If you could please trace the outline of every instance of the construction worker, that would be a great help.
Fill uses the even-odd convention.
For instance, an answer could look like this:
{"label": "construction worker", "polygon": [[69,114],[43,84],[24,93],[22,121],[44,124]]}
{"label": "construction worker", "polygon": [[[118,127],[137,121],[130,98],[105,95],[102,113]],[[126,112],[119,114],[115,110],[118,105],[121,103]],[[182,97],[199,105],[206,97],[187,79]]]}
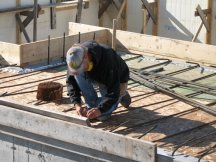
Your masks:
{"label": "construction worker", "polygon": [[[74,105],[76,109],[77,115],[84,116],[90,119],[98,119],[102,121],[106,120],[110,117],[112,113],[117,107],[120,102],[124,107],[128,108],[131,102],[130,96],[126,90],[127,90],[128,81],[129,77],[129,68],[121,57],[111,48],[105,45],[97,43],[96,41],[88,41],[81,44],[75,44],[68,50],[66,58],[67,63],[68,67],[68,73],[66,82],[67,84],[68,95],[71,101]],[[82,107],[81,100],[81,93],[85,99],[86,107]],[[98,88],[99,91],[97,95],[96,89]]]}

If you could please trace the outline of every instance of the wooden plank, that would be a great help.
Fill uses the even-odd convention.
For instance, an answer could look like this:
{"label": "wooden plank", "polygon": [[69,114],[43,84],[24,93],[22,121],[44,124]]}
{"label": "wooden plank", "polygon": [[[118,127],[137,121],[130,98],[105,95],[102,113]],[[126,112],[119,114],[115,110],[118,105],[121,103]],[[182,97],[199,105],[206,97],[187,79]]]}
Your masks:
{"label": "wooden plank", "polygon": [[[210,14],[211,13],[211,9],[202,9],[203,13],[206,15]],[[194,16],[197,16],[195,17],[199,16],[199,12],[197,11],[195,11]]]}
{"label": "wooden plank", "polygon": [[142,10],[143,14],[143,23],[141,31],[142,34],[146,34],[147,30],[147,26],[149,19],[148,13],[146,9],[147,8],[143,8]]}
{"label": "wooden plank", "polygon": [[50,111],[46,111],[46,107],[41,108],[37,106],[27,104],[23,103],[18,103],[10,99],[1,98],[0,101],[0,105],[2,105],[10,107],[18,110],[22,110],[24,111],[33,113],[42,115],[48,117],[57,119],[73,123],[85,126],[91,126],[89,120],[86,118],[75,115],[69,115],[62,113],[49,110]]}
{"label": "wooden plank", "polygon": [[[100,25],[98,26],[103,27],[103,18],[104,18],[103,14],[101,15],[100,16],[98,12],[99,24]],[[102,11],[102,8],[104,4],[102,3],[107,2],[103,0],[99,0],[99,13],[101,9]]]}
{"label": "wooden plank", "polygon": [[[144,52],[142,53],[153,55],[157,55],[163,57],[167,57],[186,60],[189,61],[196,62],[201,64],[212,65],[216,65],[216,59],[212,59],[212,58],[216,58],[216,46],[209,45],[185,41],[166,38],[154,36],[137,34],[138,33],[134,33],[122,31],[118,31],[118,33],[116,37],[119,42],[117,40],[117,49],[120,50],[122,49],[127,50],[133,52],[137,51],[139,53]],[[110,33],[112,33],[112,30],[110,30]],[[127,47],[127,49],[126,49],[122,47]]]}
{"label": "wooden plank", "polygon": [[[3,61],[7,63],[8,64],[17,64],[19,66],[21,61],[20,54],[20,45],[3,42],[0,42],[0,49],[1,47],[0,54],[1,58],[2,56]],[[2,61],[1,62],[2,64]]]}
{"label": "wooden plank", "polygon": [[146,162],[156,162],[156,144],[151,143],[143,140],[139,140],[108,132],[106,132],[92,128],[83,126],[51,118],[45,117],[41,115],[36,114],[9,108],[10,107],[0,106],[0,114],[2,114],[0,121],[1,124],[7,126],[24,131],[55,139],[87,148],[104,152],[110,154],[115,155],[129,159],[137,161],[143,161],[144,158]]}
{"label": "wooden plank", "polygon": [[[16,21],[16,42],[17,44],[21,44],[21,35],[19,23]],[[21,3],[21,0],[16,0],[16,7],[20,7]]]}
{"label": "wooden plank", "polygon": [[213,28],[212,30],[212,24],[214,20],[213,19],[213,11],[212,6],[214,5],[213,0],[208,0],[208,7],[210,11],[209,15],[208,13],[207,15],[207,19],[209,26],[210,30],[209,28],[209,32],[206,33],[206,43],[208,44],[212,44],[212,40],[213,30],[212,32]]}
{"label": "wooden plank", "polygon": [[33,42],[37,41],[37,24],[38,10],[38,0],[34,0],[34,11],[33,9],[34,13],[34,17],[33,28]]}
{"label": "wooden plank", "polygon": [[146,8],[152,19],[155,24],[157,24],[157,19],[154,14],[154,13],[151,8],[147,0],[140,0],[144,3],[143,4]]}
{"label": "wooden plank", "polygon": [[124,0],[119,11],[116,19],[117,19],[117,22],[119,20],[123,11],[126,6],[126,4],[127,0]]}
{"label": "wooden plank", "polygon": [[112,2],[112,0],[100,0],[100,8],[98,14],[98,18],[100,19],[104,12],[105,12]]}
{"label": "wooden plank", "polygon": [[125,8],[124,9],[121,15],[121,20],[122,18],[121,25],[121,30],[123,30],[127,31],[127,27],[128,23],[127,25],[128,21],[127,22],[128,18],[127,16],[128,14],[128,0],[126,0]]}
{"label": "wooden plank", "polygon": [[[56,7],[51,7],[50,10],[50,14],[51,20],[50,25],[51,23],[51,29],[56,29]],[[50,0],[51,5],[52,4],[55,4],[56,2],[56,0]]]}
{"label": "wooden plank", "polygon": [[[160,0],[154,0],[156,1],[151,4],[155,7],[153,7],[154,9],[154,16],[155,14],[158,18],[157,14],[158,15],[159,12]],[[159,20],[157,17],[156,21],[156,23],[153,23],[152,35],[157,36],[158,34],[158,26],[159,22],[158,24]]]}
{"label": "wooden plank", "polygon": [[[24,12],[24,15],[28,16],[26,18],[23,22],[24,27],[27,27],[29,23],[33,20],[34,16],[34,11],[25,11],[19,14],[22,15]],[[38,5],[38,9],[37,13],[38,13],[42,10],[41,9]]]}
{"label": "wooden plank", "polygon": [[197,38],[203,26],[203,22],[202,21],[200,26],[199,26],[198,30],[192,39],[192,43],[193,41],[194,43]]}
{"label": "wooden plank", "polygon": [[[10,13],[14,12],[16,13],[19,12],[17,13],[24,11],[32,10],[34,6],[33,5],[29,5],[27,6],[18,7],[14,8],[0,9],[0,14],[3,13]],[[62,7],[77,6],[78,1],[76,0],[75,1],[71,1],[58,3],[54,4],[40,5],[42,9],[43,8],[57,7],[59,7],[57,6]],[[89,4],[88,0],[83,0],[83,3],[85,7],[86,5],[89,6],[86,4]]]}
{"label": "wooden plank", "polygon": [[22,32],[23,32],[24,35],[26,40],[28,43],[31,42],[27,32],[25,29],[25,28],[22,22],[19,14],[16,14],[15,16],[18,23],[20,27]]}
{"label": "wooden plank", "polygon": [[211,6],[212,10],[212,19],[210,20],[211,22],[211,32],[212,34],[211,41],[213,45],[216,45],[216,36],[215,38],[216,32],[216,27],[215,29],[216,24],[216,20],[213,15],[216,15],[216,1],[212,1],[213,6]]}
{"label": "wooden plank", "polygon": [[[22,55],[21,53],[22,59],[22,64],[24,64],[24,65],[28,63],[32,64],[34,63],[45,62],[47,59],[47,53],[48,41],[46,40],[42,40],[44,41],[38,41],[34,43],[29,44],[25,44],[21,45],[21,47]],[[61,37],[59,38],[55,38],[51,39],[50,44],[50,59],[61,59],[62,57],[63,45],[62,47],[63,42],[63,38]],[[67,51],[73,44],[78,42],[78,38],[80,36],[77,34],[72,35],[66,36],[65,41],[65,51]],[[98,42],[105,43],[107,42],[107,31],[103,29],[104,30],[96,31],[95,30],[96,38],[96,39]],[[88,32],[84,33],[81,34],[81,42],[88,40],[92,40],[94,35],[94,34],[93,30],[92,32]]]}
{"label": "wooden plank", "polygon": [[206,21],[206,16],[204,14],[199,4],[197,7],[198,8],[196,8],[199,14],[201,19],[204,24],[204,26],[205,26],[207,31],[208,31],[209,33],[210,29],[207,19]]}
{"label": "wooden plank", "polygon": [[78,0],[77,10],[76,17],[76,23],[80,23],[81,21],[82,10],[82,6],[83,0]]}
{"label": "wooden plank", "polygon": [[73,22],[69,22],[69,35],[70,35],[78,34],[80,31],[82,35],[82,33],[90,32],[94,32],[102,30],[106,30],[109,28],[95,26],[91,25],[83,24],[78,24]]}

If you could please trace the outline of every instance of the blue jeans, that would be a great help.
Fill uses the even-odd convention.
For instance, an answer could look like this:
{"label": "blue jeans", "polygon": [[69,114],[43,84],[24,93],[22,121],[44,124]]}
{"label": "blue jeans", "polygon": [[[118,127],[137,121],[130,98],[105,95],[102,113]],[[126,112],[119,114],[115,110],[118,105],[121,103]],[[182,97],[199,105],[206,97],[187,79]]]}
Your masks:
{"label": "blue jeans", "polygon": [[[88,76],[83,73],[82,74],[76,75],[75,74],[75,78],[78,84],[80,89],[81,89],[83,97],[84,97],[87,107],[87,109],[95,108],[99,105],[103,98],[107,93],[107,87],[104,85],[91,80]],[[106,112],[102,114],[99,118],[104,117],[109,117],[112,113],[117,107],[121,99],[121,96],[116,103],[110,107],[110,109]],[[97,86],[99,89],[99,96],[96,91],[96,90]],[[102,118],[101,120],[103,120]]]}

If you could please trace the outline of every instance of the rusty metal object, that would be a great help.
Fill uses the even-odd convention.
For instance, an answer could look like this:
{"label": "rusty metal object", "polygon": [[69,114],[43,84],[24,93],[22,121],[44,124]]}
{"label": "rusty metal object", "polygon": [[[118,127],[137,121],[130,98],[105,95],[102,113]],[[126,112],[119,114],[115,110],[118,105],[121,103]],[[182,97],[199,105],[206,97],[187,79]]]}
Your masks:
{"label": "rusty metal object", "polygon": [[36,96],[38,100],[47,101],[49,101],[58,100],[62,98],[63,89],[63,85],[59,83],[50,81],[51,82],[45,82],[41,83],[38,85],[37,96]]}

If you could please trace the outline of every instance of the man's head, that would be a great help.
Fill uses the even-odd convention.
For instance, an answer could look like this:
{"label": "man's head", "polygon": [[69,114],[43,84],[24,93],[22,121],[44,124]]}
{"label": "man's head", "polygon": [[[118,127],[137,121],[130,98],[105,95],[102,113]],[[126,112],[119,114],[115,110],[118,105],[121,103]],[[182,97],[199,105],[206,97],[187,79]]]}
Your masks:
{"label": "man's head", "polygon": [[74,75],[76,75],[88,70],[89,63],[88,50],[87,48],[79,44],[76,44],[74,45],[69,49],[67,53],[66,60],[68,67],[69,72]]}

